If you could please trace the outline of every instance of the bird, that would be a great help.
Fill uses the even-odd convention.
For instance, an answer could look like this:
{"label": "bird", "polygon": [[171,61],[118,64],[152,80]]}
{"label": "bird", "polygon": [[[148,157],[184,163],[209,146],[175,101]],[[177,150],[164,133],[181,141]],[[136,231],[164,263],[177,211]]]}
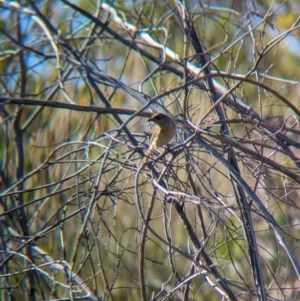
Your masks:
{"label": "bird", "polygon": [[155,130],[152,135],[152,142],[149,147],[148,151],[146,153],[143,161],[146,162],[147,160],[150,156],[154,149],[155,149],[164,145],[167,145],[174,135],[176,130],[176,126],[172,118],[162,113],[154,113],[148,120],[148,122],[153,121],[157,126]]}

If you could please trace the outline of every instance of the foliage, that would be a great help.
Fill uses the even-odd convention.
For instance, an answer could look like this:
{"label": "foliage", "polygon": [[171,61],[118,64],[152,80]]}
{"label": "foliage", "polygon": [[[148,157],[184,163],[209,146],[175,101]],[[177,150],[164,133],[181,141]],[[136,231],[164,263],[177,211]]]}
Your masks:
{"label": "foliage", "polygon": [[[295,300],[299,297],[300,262],[299,243],[299,203],[300,165],[298,81],[299,14],[296,2],[222,1],[222,6],[216,1],[113,1],[25,0],[12,2],[0,1],[1,43],[0,77],[1,127],[0,143],[1,149],[0,283],[2,300],[66,300],[78,298],[94,300]],[[150,130],[145,120],[155,112],[162,112],[174,117],[177,127],[176,136],[168,146],[155,151],[151,159],[143,164],[143,157],[149,144]]]}

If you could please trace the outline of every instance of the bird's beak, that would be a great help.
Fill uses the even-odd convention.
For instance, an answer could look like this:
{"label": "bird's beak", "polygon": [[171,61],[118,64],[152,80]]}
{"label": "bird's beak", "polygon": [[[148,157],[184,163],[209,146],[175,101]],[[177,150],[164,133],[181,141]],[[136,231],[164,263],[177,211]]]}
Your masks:
{"label": "bird's beak", "polygon": [[152,120],[151,116],[147,121],[148,122],[152,121]]}

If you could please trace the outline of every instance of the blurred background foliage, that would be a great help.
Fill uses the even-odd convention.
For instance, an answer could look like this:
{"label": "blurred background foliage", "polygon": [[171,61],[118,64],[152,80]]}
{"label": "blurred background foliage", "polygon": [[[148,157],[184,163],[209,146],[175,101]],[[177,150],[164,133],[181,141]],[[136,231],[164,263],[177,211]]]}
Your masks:
{"label": "blurred background foliage", "polygon": [[[299,242],[299,132],[299,22],[300,8],[297,1],[171,1],[110,1],[28,0],[11,2],[2,0],[0,4],[0,146],[1,150],[0,189],[0,253],[0,283],[2,300],[66,300],[78,298],[89,300],[170,300],[295,300],[300,297]],[[169,147],[157,151],[149,164],[142,164],[143,155],[149,144],[152,125],[148,125],[145,118],[158,111],[174,116],[178,125],[176,135]],[[287,248],[275,229],[278,225],[291,249]]]}

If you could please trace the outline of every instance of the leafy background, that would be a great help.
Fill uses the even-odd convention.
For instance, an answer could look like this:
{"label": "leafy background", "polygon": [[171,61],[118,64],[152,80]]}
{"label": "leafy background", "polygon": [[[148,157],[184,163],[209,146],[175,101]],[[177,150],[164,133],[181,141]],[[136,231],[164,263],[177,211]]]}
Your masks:
{"label": "leafy background", "polygon": [[[299,5],[294,1],[104,1],[29,0],[13,2],[0,1],[0,49],[1,155],[0,280],[2,300],[66,300],[78,298],[92,300],[298,300],[300,287],[299,246],[299,100]],[[176,136],[168,147],[158,150],[147,164],[142,163],[143,155],[149,145],[152,126],[145,121],[154,112],[163,112],[173,117],[177,124]]]}

